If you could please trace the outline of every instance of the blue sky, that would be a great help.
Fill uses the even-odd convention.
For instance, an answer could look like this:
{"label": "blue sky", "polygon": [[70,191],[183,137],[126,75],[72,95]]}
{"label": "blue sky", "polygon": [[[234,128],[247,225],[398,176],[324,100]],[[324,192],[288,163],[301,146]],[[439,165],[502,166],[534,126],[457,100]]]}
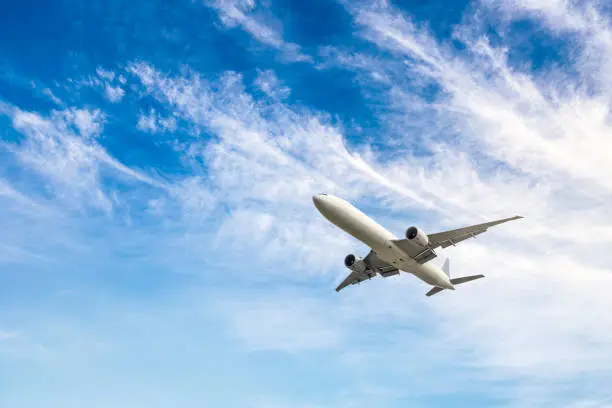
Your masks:
{"label": "blue sky", "polygon": [[[612,255],[608,249],[612,241],[612,123],[611,119],[612,15],[605,3],[553,0],[485,0],[469,2],[273,0],[88,1],[6,3],[0,18],[0,406],[10,408],[51,407],[414,407],[612,407],[612,317]],[[487,279],[429,300],[426,285],[408,276],[379,279],[336,293],[333,289],[348,274],[341,261],[347,253],[366,254],[368,249],[321,219],[312,205],[311,195],[324,191],[347,198],[399,236],[413,223],[430,232],[522,213],[527,219],[446,251],[434,263],[450,257],[453,275],[486,273]]]}

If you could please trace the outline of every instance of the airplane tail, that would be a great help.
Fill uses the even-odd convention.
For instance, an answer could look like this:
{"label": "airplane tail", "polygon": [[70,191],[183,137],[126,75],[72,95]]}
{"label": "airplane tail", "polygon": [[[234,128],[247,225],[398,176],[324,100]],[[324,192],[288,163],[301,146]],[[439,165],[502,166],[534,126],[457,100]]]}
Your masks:
{"label": "airplane tail", "polygon": [[[451,278],[450,281],[453,285],[457,285],[472,281],[478,279],[483,278],[485,275],[480,274],[476,275],[467,276],[456,278]],[[449,258],[447,258],[443,266],[442,267],[442,271],[450,278]],[[426,293],[428,297],[440,292],[445,289],[443,288],[439,287],[435,287]]]}
{"label": "airplane tail", "polygon": [[449,260],[449,258],[447,258],[443,266],[442,267],[442,271],[450,278]]}

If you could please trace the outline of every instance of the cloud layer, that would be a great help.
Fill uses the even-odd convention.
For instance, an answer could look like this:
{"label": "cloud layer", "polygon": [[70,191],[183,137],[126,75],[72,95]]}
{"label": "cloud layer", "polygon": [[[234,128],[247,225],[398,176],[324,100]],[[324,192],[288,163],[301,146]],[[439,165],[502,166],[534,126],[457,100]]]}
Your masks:
{"label": "cloud layer", "polygon": [[[385,1],[342,3],[355,31],[345,46],[322,44],[315,58],[283,37],[282,25],[270,4],[247,1],[214,1],[201,4],[215,12],[224,28],[237,27],[279,55],[279,67],[210,73],[183,66],[172,72],[145,60],[126,61],[121,69],[98,68],[49,91],[56,103],[52,109],[27,109],[6,98],[0,106],[7,132],[2,141],[0,183],[1,227],[13,235],[0,237],[0,263],[10,275],[17,262],[29,270],[70,270],[48,282],[59,293],[92,293],[88,313],[100,312],[104,330],[83,326],[81,317],[73,317],[58,331],[36,322],[39,313],[54,322],[64,320],[62,308],[46,311],[11,300],[14,312],[0,313],[0,350],[55,350],[60,356],[77,343],[96,360],[115,347],[122,352],[130,348],[130,321],[142,332],[162,327],[161,345],[215,343],[221,354],[273,355],[292,364],[310,358],[337,383],[323,394],[341,406],[364,406],[375,400],[397,404],[406,398],[423,399],[475,393],[499,406],[607,406],[611,396],[606,387],[612,365],[611,271],[612,213],[610,91],[606,84],[612,53],[609,14],[596,4],[558,1],[520,2],[499,0],[474,3],[446,40],[406,12]],[[527,218],[446,250],[454,275],[485,274],[487,279],[431,299],[424,298],[425,285],[407,276],[374,280],[336,295],[332,287],[347,274],[341,260],[349,251],[364,256],[368,250],[325,222],[311,205],[312,194],[330,192],[350,200],[398,235],[415,222],[428,232],[519,214]],[[305,61],[312,72],[355,82],[380,125],[375,131],[346,121],[305,103],[286,66]],[[528,19],[551,37],[570,44],[573,52],[537,67],[511,47],[515,24]],[[116,301],[128,312],[116,321],[128,333],[126,342],[111,340],[113,316],[99,311]],[[101,96],[95,102],[61,105],[75,86]],[[155,287],[131,293],[138,301],[124,299],[112,291],[132,287],[131,278]],[[160,303],[168,311],[153,318],[142,309]],[[73,275],[73,265],[92,267],[89,274]],[[286,398],[262,396],[259,400],[273,404]],[[211,330],[202,335],[189,321]],[[329,405],[313,396],[307,403]],[[310,379],[318,369],[306,364]]]}

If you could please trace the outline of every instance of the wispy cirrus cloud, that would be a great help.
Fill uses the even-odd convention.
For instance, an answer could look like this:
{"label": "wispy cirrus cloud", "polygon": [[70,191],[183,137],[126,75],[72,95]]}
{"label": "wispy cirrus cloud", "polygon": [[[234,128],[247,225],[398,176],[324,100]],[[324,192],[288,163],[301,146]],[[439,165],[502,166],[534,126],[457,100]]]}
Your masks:
{"label": "wispy cirrus cloud", "polygon": [[137,126],[138,129],[147,132],[155,133],[160,132],[170,131],[175,131],[177,127],[176,119],[172,116],[168,117],[163,117],[156,112],[155,109],[151,109],[148,114],[143,113],[139,116]]}
{"label": "wispy cirrus cloud", "polygon": [[112,200],[102,188],[102,172],[107,169],[116,173],[126,179],[159,187],[163,185],[149,177],[127,167],[110,156],[97,140],[103,128],[105,119],[104,114],[98,109],[93,110],[69,108],[61,111],[52,111],[48,118],[36,113],[13,109],[11,116],[14,129],[26,137],[21,143],[6,146],[25,167],[30,169],[44,179],[48,180],[53,193],[67,205],[78,207],[85,204],[107,212],[113,208]]}
{"label": "wispy cirrus cloud", "polygon": [[[355,11],[356,21],[364,28],[363,35],[378,46],[408,59],[395,75],[415,76],[440,86],[442,104],[435,105],[438,111],[444,110],[442,120],[449,118],[464,126],[461,130],[466,143],[475,142],[492,158],[502,161],[540,178],[548,176],[571,177],[609,187],[606,175],[610,171],[606,154],[590,147],[607,140],[606,107],[601,94],[590,96],[579,89],[568,95],[556,81],[548,83],[511,67],[503,48],[494,48],[484,37],[458,31],[458,39],[467,47],[465,53],[457,54],[446,44],[437,44],[435,39],[416,27],[409,19],[398,15],[388,5]],[[394,96],[405,94],[410,90],[396,88]],[[580,160],[586,153],[592,160]],[[574,89],[571,81],[566,90]],[[404,110],[409,111],[411,107],[406,105]]]}
{"label": "wispy cirrus cloud", "polygon": [[[183,120],[197,124],[216,137],[211,140],[193,141],[185,151],[186,156],[195,163],[205,163],[207,173],[217,194],[232,210],[232,217],[260,211],[263,218],[272,217],[273,232],[284,237],[277,239],[267,235],[260,242],[269,241],[283,245],[275,250],[276,254],[298,255],[301,264],[307,264],[310,254],[304,250],[311,247],[314,253],[327,227],[312,208],[312,195],[322,191],[333,191],[346,197],[358,197],[369,194],[409,205],[413,208],[432,205],[428,199],[413,193],[405,184],[396,183],[375,168],[381,163],[367,161],[368,151],[352,152],[347,149],[340,128],[331,124],[325,116],[301,107],[290,107],[272,97],[255,100],[253,95],[247,92],[241,76],[228,72],[212,83],[195,73],[183,78],[169,76],[145,64],[137,63],[128,68],[142,83],[148,92],[170,107]],[[221,227],[221,231],[234,230],[236,236],[258,237],[257,223],[232,221],[230,216],[226,221],[228,228]],[[298,241],[289,237],[296,230],[306,231]],[[296,209],[306,211],[299,222],[293,220]],[[341,240],[341,247],[345,248],[347,241]],[[250,246],[248,240],[240,243]]]}
{"label": "wispy cirrus cloud", "polygon": [[259,89],[267,95],[272,98],[279,99],[286,99],[289,95],[291,90],[281,82],[273,71],[269,70],[261,71],[260,69],[254,83]]}
{"label": "wispy cirrus cloud", "polygon": [[287,61],[297,62],[304,61],[312,61],[311,57],[302,53],[299,45],[287,41],[283,38],[282,25],[281,23],[266,6],[264,2],[259,2],[255,0],[204,0],[205,5],[217,11],[220,20],[225,27],[230,28],[239,27],[250,35],[258,42],[279,51],[281,58]]}

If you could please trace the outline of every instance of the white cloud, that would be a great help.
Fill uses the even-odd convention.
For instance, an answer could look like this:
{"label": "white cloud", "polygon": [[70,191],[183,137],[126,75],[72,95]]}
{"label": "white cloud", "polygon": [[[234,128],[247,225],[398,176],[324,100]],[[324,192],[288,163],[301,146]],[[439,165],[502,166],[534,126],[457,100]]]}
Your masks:
{"label": "white cloud", "polygon": [[25,112],[17,109],[12,112],[13,127],[27,138],[21,143],[9,146],[21,163],[47,181],[56,197],[66,205],[77,208],[88,205],[108,213],[113,209],[112,200],[104,190],[101,181],[103,168],[110,169],[126,179],[140,182],[159,187],[163,185],[142,174],[128,168],[110,156],[96,141],[103,128],[105,117],[102,111],[70,108],[62,111],[53,111],[47,118],[32,112]]}
{"label": "white cloud", "polygon": [[100,66],[96,68],[96,73],[99,77],[108,81],[112,81],[114,80],[116,75],[114,71],[104,69],[104,68]]}
{"label": "white cloud", "polygon": [[[292,219],[291,214],[269,211],[256,207],[250,209],[248,207],[235,210],[220,224],[216,239],[216,245],[231,254],[236,253],[234,264],[245,268],[245,273],[249,272],[249,263],[256,262],[261,266],[259,276],[265,279],[273,278],[287,280],[303,280],[326,274],[330,271],[345,273],[342,263],[343,255],[355,249],[355,243],[343,236],[336,234],[332,228],[307,214],[297,219]],[[300,270],[299,274],[288,274],[287,269]],[[325,252],[320,251],[322,247],[326,248]],[[313,264],[313,258],[318,261]]]}
{"label": "white cloud", "polygon": [[[255,102],[252,96],[245,91],[241,76],[234,73],[225,73],[218,82],[210,83],[194,73],[184,78],[171,78],[145,64],[133,64],[130,68],[150,93],[173,108],[178,115],[205,128],[219,138],[219,143],[193,143],[188,151],[191,156],[204,158],[210,170],[216,173],[216,183],[228,200],[255,198],[278,204],[277,198],[282,191],[292,191],[291,196],[283,196],[283,200],[296,204],[311,206],[311,195],[321,191],[336,191],[349,197],[360,197],[366,190],[388,197],[388,188],[392,190],[407,203],[432,206],[430,202],[415,194],[403,184],[393,182],[363,158],[372,154],[367,151],[354,153],[347,150],[341,130],[330,124],[325,116],[300,108],[294,109],[273,99]],[[242,174],[248,174],[250,179],[246,184]],[[405,197],[416,201],[406,201]]]}
{"label": "white cloud", "polygon": [[138,119],[137,128],[143,131],[153,133],[169,131],[171,132],[177,130],[177,124],[176,120],[173,116],[163,117],[154,110],[156,109],[151,109],[149,114],[141,113]]}
{"label": "white cloud", "polygon": [[[290,258],[299,265],[306,265],[311,256],[318,256],[322,236],[332,231],[313,209],[311,196],[322,191],[334,192],[351,199],[370,194],[409,207],[433,206],[432,202],[413,193],[405,184],[396,183],[375,168],[365,158],[369,153],[352,153],[347,150],[340,130],[329,124],[326,118],[305,110],[294,110],[275,99],[254,102],[252,96],[246,93],[241,77],[233,73],[227,73],[216,82],[210,83],[194,73],[184,78],[169,77],[144,64],[134,64],[130,68],[150,93],[169,106],[178,117],[203,127],[217,137],[209,141],[193,141],[184,153],[195,165],[206,163],[206,171],[220,200],[230,207],[230,215],[222,222],[221,231],[237,231],[219,235],[224,239],[257,236],[254,225],[241,219],[245,216],[258,218],[257,213],[264,217],[274,214],[275,226],[273,234],[258,242],[268,242],[267,250],[258,252],[264,259],[279,256]],[[341,263],[343,256],[333,255],[329,250],[329,263],[321,261],[307,271],[318,273]],[[341,234],[334,234],[326,242],[344,253],[352,246]],[[297,239],[290,239],[296,231],[306,231]],[[298,210],[303,214],[297,221],[294,216]]]}
{"label": "white cloud", "polygon": [[48,88],[46,88],[41,92],[45,95],[53,102],[57,105],[61,106],[64,104],[63,103],[60,98],[59,98]]}
{"label": "white cloud", "polygon": [[606,2],[591,1],[546,0],[526,1],[488,0],[484,2],[491,8],[504,11],[504,17],[510,21],[529,18],[542,23],[554,33],[565,39],[571,47],[568,53],[574,60],[575,66],[582,75],[581,82],[572,84],[587,93],[590,87],[595,87],[600,91],[605,90],[612,79],[612,24],[610,19],[609,8]]}
{"label": "white cloud", "polygon": [[206,184],[202,177],[198,176],[193,176],[173,184],[169,191],[170,196],[178,200],[181,207],[181,214],[192,222],[198,219],[206,220],[207,216],[215,207],[218,203],[218,199]]}
{"label": "white cloud", "polygon": [[[97,207],[108,212],[113,205],[100,188],[98,178],[97,164],[98,148],[86,140],[97,135],[103,124],[98,112],[80,111],[71,111],[55,112],[50,119],[46,119],[35,113],[18,111],[13,117],[13,127],[27,136],[26,142],[15,148],[18,157],[24,165],[34,168],[36,172],[53,183],[57,195],[64,195],[67,201],[76,203],[84,201],[86,195],[93,198],[92,203]],[[71,126],[76,127],[77,132],[72,131]]]}
{"label": "white cloud", "polygon": [[218,12],[221,21],[227,28],[239,27],[252,36],[253,38],[261,43],[280,51],[282,58],[292,62],[303,61],[310,61],[311,57],[303,54],[298,45],[284,40],[279,21],[262,5],[258,4],[255,0],[204,0],[204,4],[212,8]]}
{"label": "white cloud", "polygon": [[0,178],[0,197],[6,197],[22,203],[26,203],[30,201],[28,197],[18,191],[6,180]]}
{"label": "white cloud", "polygon": [[[364,28],[364,36],[382,48],[395,52],[398,56],[411,59],[403,70],[394,72],[395,75],[415,76],[440,85],[447,98],[435,108],[446,111],[440,119],[452,120],[461,127],[462,134],[471,138],[468,142],[476,142],[484,153],[543,180],[549,177],[572,177],[577,181],[594,183],[609,190],[612,185],[607,175],[611,169],[605,150],[591,148],[596,145],[607,142],[607,104],[604,92],[591,96],[578,90],[568,95],[557,81],[547,82],[519,72],[509,66],[505,50],[492,47],[484,38],[459,32],[457,39],[462,41],[467,48],[465,55],[457,55],[445,45],[436,44],[435,40],[419,29],[407,18],[403,17],[387,6],[356,11],[356,19]],[[410,89],[394,89],[398,95],[409,93]],[[412,108],[405,106],[406,112]]]}
{"label": "white cloud", "polygon": [[262,71],[260,70],[254,83],[258,87],[271,98],[281,99],[285,99],[289,96],[291,89],[283,85],[276,75],[272,70],[266,70]]}
{"label": "white cloud", "polygon": [[111,102],[116,103],[121,101],[125,93],[124,89],[118,86],[111,86],[110,84],[106,84],[105,89],[105,94],[107,99]]}
{"label": "white cloud", "polygon": [[101,91],[107,100],[112,103],[119,103],[125,95],[125,91],[124,86],[126,82],[125,77],[111,70],[104,69],[103,67],[96,67],[96,75],[90,75],[84,79],[74,80],[72,81],[78,88],[83,86],[92,88]]}
{"label": "white cloud", "polygon": [[142,114],[139,116],[137,126],[138,129],[144,131],[153,133],[157,131],[157,123],[156,118],[152,112],[150,115]]}

